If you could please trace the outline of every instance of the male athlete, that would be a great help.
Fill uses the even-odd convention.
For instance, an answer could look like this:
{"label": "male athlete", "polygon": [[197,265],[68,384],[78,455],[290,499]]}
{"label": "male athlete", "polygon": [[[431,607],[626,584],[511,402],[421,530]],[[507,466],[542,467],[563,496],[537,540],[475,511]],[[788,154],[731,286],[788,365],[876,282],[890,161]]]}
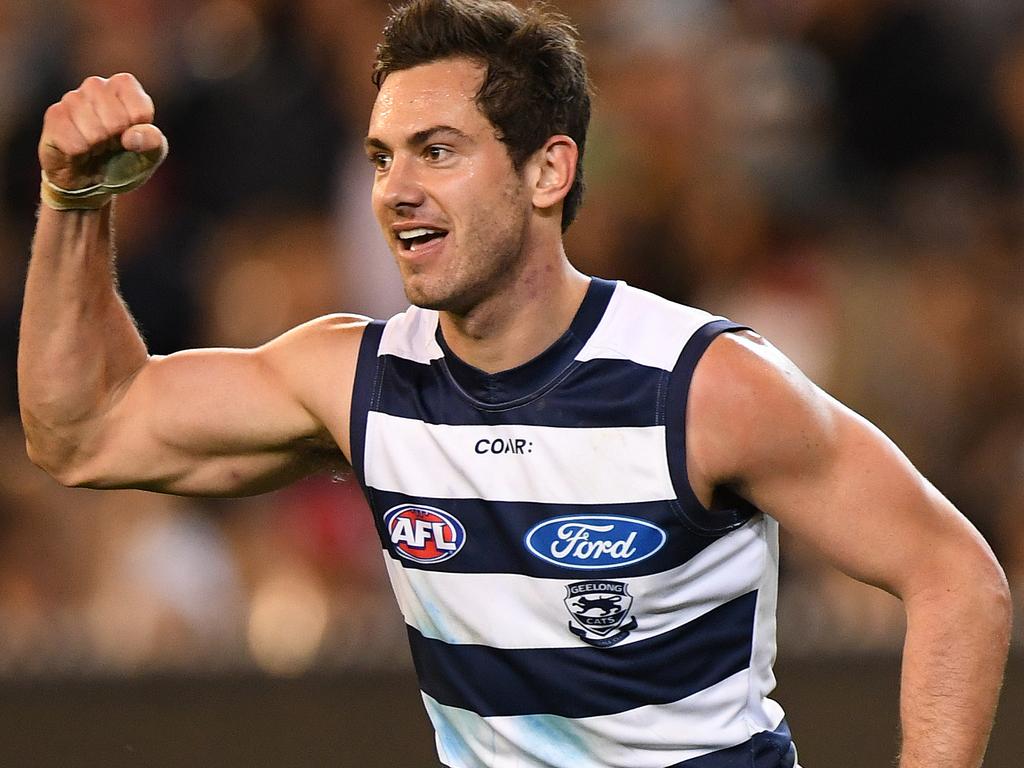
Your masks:
{"label": "male athlete", "polygon": [[47,111],[41,139],[42,202],[25,295],[19,367],[22,412],[31,458],[65,485],[225,496],[263,492],[347,458],[367,492],[408,634],[441,761],[452,768],[727,768],[794,768],[797,756],[781,708],[772,701],[778,522],[814,546],[844,571],[901,597],[908,617],[901,690],[902,768],[974,768],[982,763],[1009,642],[1009,598],[1004,576],[983,539],[878,430],[819,390],[762,338],[731,323],[617,283],[583,276],[567,261],[561,239],[580,202],[581,164],[589,111],[588,76],[572,30],[560,16],[492,0],[417,0],[397,10],[386,28],[374,72],[379,89],[364,146],[375,168],[372,206],[399,265],[411,309],[383,324],[344,314],[315,319],[254,350],[208,349],[151,357],[117,293],[112,273],[111,196],[142,183],[167,152],[149,97],[130,74],[90,78]]}

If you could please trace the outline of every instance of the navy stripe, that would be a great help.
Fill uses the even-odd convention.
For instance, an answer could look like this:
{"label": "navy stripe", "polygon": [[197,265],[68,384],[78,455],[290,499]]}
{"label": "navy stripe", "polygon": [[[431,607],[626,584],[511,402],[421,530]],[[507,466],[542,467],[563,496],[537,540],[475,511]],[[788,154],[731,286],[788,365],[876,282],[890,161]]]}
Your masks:
{"label": "navy stripe", "polygon": [[[575,718],[612,714],[642,706],[675,702],[713,685],[749,667],[752,631],[757,591],[732,600],[681,627],[638,642],[604,648],[582,647],[550,649],[499,649],[478,645],[457,645],[426,638],[412,627],[407,627],[414,662],[422,691],[445,705],[466,709],[484,717],[513,715],[546,714]],[[573,639],[566,627],[567,642]]]}
{"label": "navy stripe", "polygon": [[680,503],[678,509],[685,521],[700,531],[727,531],[742,525],[756,510],[736,498],[737,505],[710,511],[698,499],[689,482],[686,461],[686,413],[690,387],[693,375],[698,363],[712,341],[722,333],[749,329],[744,326],[725,320],[716,320],[708,323],[696,331],[684,347],[672,371],[667,392],[666,439],[671,480]]}
{"label": "navy stripe", "polygon": [[[455,517],[466,530],[466,543],[456,556],[442,562],[422,564],[399,556],[388,535],[381,533],[381,546],[405,567],[454,573],[512,573],[541,578],[571,579],[600,578],[628,578],[663,572],[681,565],[722,536],[710,535],[696,536],[681,525],[673,505],[666,501],[603,505],[558,505],[520,502],[492,502],[475,499],[441,499],[418,497],[373,489],[374,511],[379,532],[383,531],[382,519],[388,510],[400,505],[423,505],[441,509]],[[667,534],[665,544],[652,555],[633,564],[606,569],[577,569],[560,566],[542,559],[527,548],[525,540],[529,531],[541,522],[564,516],[597,514],[622,516],[651,522]]]}
{"label": "navy stripe", "polygon": [[561,427],[605,427],[652,426],[662,424],[657,406],[667,384],[669,372],[623,360],[600,359],[573,363],[562,378],[552,381],[558,388],[549,388],[517,404],[491,408],[464,396],[453,396],[458,391],[449,380],[439,360],[428,365],[389,355],[386,384],[377,409],[389,415],[419,420],[431,424],[480,425],[518,424]]}
{"label": "navy stripe", "polygon": [[563,372],[572,366],[577,355],[600,322],[615,290],[616,282],[591,277],[587,291],[567,330],[543,352],[520,366],[504,371],[489,373],[474,367],[459,359],[446,344],[439,323],[434,336],[445,354],[440,364],[462,395],[483,409],[512,407],[534,397],[541,392],[557,384]]}
{"label": "navy stripe", "polygon": [[670,766],[667,768],[795,768],[796,753],[788,726],[784,720],[774,731],[767,731],[756,734],[745,743],[711,753]]}
{"label": "navy stripe", "polygon": [[372,394],[377,384],[379,376],[377,353],[385,325],[384,321],[373,321],[364,328],[357,359],[356,373],[354,382],[350,414],[350,443],[351,463],[361,486],[365,489],[364,464],[365,442],[368,413],[371,407]]}

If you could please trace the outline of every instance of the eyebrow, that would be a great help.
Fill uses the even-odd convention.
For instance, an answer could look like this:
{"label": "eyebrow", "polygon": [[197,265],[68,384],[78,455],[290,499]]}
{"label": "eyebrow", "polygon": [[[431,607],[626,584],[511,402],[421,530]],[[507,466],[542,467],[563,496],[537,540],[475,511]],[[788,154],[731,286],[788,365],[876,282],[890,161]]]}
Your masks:
{"label": "eyebrow", "polygon": [[[420,146],[429,142],[441,134],[447,134],[463,140],[471,139],[466,133],[455,127],[447,125],[437,125],[416,132],[410,135],[405,143],[409,146]],[[383,141],[375,137],[368,136],[364,141],[364,145],[367,150],[374,149],[387,150],[391,148]]]}

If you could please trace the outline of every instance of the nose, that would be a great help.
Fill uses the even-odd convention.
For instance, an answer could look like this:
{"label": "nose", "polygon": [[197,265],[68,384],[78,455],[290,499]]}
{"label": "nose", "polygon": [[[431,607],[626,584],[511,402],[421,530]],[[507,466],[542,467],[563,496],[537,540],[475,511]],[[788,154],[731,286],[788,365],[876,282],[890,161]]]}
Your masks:
{"label": "nose", "polygon": [[397,155],[392,158],[391,164],[387,171],[377,176],[374,185],[374,194],[380,204],[389,209],[397,211],[420,206],[424,200],[424,191],[416,168],[414,159]]}

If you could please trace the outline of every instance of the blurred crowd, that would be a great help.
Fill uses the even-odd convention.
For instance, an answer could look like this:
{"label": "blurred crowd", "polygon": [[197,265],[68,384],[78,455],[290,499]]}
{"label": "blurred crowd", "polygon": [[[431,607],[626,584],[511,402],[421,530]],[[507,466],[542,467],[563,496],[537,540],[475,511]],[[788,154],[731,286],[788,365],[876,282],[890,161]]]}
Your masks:
{"label": "blurred crowd", "polygon": [[[369,74],[386,0],[0,0],[0,676],[255,668],[290,675],[310,669],[406,665],[404,631],[385,582],[378,542],[354,477],[315,477],[278,493],[230,501],[63,489],[27,461],[17,414],[15,364],[20,294],[38,199],[36,144],[45,108],[89,74],[134,73],[151,94],[173,151],[149,185],[117,201],[119,285],[154,354],[197,346],[252,346],[318,314],[342,309],[385,318],[405,307],[396,271],[369,211],[370,170],[360,147],[374,93]],[[1024,1],[1004,0],[553,0],[579,25],[598,93],[587,155],[588,198],[566,241],[570,259],[583,271],[628,282],[747,323],[774,341],[824,388],[878,424],[990,539],[1024,605],[1024,187]],[[781,653],[889,652],[899,647],[903,619],[897,600],[839,575],[794,541],[784,540],[780,628]]]}

